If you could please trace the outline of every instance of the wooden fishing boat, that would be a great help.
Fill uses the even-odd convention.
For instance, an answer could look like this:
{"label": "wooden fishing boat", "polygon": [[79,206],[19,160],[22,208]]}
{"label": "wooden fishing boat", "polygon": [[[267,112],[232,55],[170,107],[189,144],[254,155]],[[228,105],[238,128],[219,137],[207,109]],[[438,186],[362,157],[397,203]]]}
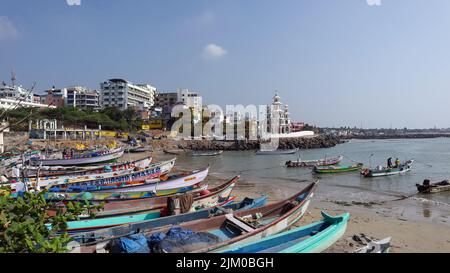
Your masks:
{"label": "wooden fishing boat", "polygon": [[313,169],[315,173],[341,173],[348,172],[359,171],[363,166],[363,164],[361,163],[357,163],[359,164],[355,164],[346,166],[314,166],[314,169]]}
{"label": "wooden fishing boat", "polygon": [[[44,195],[47,200],[53,202],[65,202],[72,201],[83,202],[88,201],[92,203],[97,203],[143,199],[152,197],[165,196],[188,192],[200,188],[207,190],[207,185],[200,186],[200,179],[188,179],[198,173],[194,171],[185,175],[179,174],[170,176],[166,181],[161,181],[152,185],[154,186],[153,190],[149,191],[122,192],[106,191],[88,192],[84,191],[80,192],[48,192]],[[185,181],[181,183],[179,177],[183,177]],[[172,185],[167,185],[168,182]]]}
{"label": "wooden fishing boat", "polygon": [[[180,223],[179,226],[183,228],[192,230],[195,232],[206,232],[213,236],[219,238],[219,242],[210,245],[206,247],[203,245],[190,245],[188,252],[197,252],[201,253],[215,251],[222,251],[235,248],[241,245],[257,241],[287,229],[301,218],[306,211],[314,194],[318,181],[310,184],[300,192],[285,200],[257,208],[235,212],[217,216],[209,219],[204,219]],[[172,226],[164,226],[164,227],[152,229],[144,229],[140,231],[147,236],[158,232],[166,233]],[[160,249],[161,252],[170,252],[165,249]],[[177,252],[185,252],[185,250],[177,250]]]}
{"label": "wooden fishing boat", "polygon": [[[160,181],[160,177],[170,172],[174,165],[176,159],[165,161],[150,165],[147,168],[135,170],[132,172],[115,176],[89,180],[85,180],[83,179],[76,181],[49,184],[47,187],[50,192],[62,192],[101,191],[116,191],[119,189],[125,189],[128,187],[141,185],[147,185],[158,182]],[[150,186],[146,189],[142,187],[140,188],[135,187],[131,191],[149,191],[154,189]],[[130,189],[126,190],[130,191]]]}
{"label": "wooden fishing boat", "polygon": [[148,152],[152,151],[152,147],[148,146],[140,146],[136,147],[130,147],[125,149],[125,152],[128,153],[139,153]]}
{"label": "wooden fishing boat", "polygon": [[391,237],[388,237],[379,241],[375,241],[369,242],[366,246],[359,249],[354,252],[355,253],[389,253]]}
{"label": "wooden fishing boat", "polygon": [[268,150],[266,151],[262,150],[256,151],[256,154],[259,155],[279,155],[294,154],[298,152],[300,150],[297,148],[293,149],[285,150],[274,150],[272,151]]}
{"label": "wooden fishing boat", "polygon": [[185,150],[179,149],[172,150],[168,150],[164,149],[163,152],[167,154],[178,155],[180,155],[186,153]]}
{"label": "wooden fishing boat", "polygon": [[35,160],[40,159],[41,155],[40,151],[34,150],[36,151],[32,151],[17,155],[10,157],[5,158],[1,160],[0,161],[0,166],[7,167],[13,166],[18,164],[25,163],[29,162],[31,160]]}
{"label": "wooden fishing boat", "polygon": [[56,192],[49,192],[45,193],[44,198],[49,202],[64,202],[66,203],[70,201],[75,202],[82,202],[86,201],[94,203],[110,202],[117,201],[123,201],[156,197],[166,196],[184,193],[189,192],[193,190],[208,190],[208,184],[202,185],[201,186],[199,183],[172,189],[152,191],[132,192],[125,193],[123,192],[62,192],[64,193]]}
{"label": "wooden fishing boat", "polygon": [[262,239],[253,243],[242,245],[234,249],[221,252],[223,253],[318,253],[322,252],[331,246],[342,237],[345,232],[349,218],[349,214],[347,213],[334,217],[322,212],[323,220],[304,226],[296,228],[277,234]]}
{"label": "wooden fishing boat", "polygon": [[[149,168],[153,166],[155,168],[161,164],[150,165],[151,158],[148,160],[142,160],[138,162],[134,163],[129,163],[121,165],[122,169],[116,168],[115,172],[107,166],[102,168],[103,172],[98,172],[97,173],[98,169],[89,171],[86,171],[92,174],[87,174],[75,176],[73,175],[47,177],[33,178],[24,178],[23,181],[28,183],[28,187],[31,189],[35,189],[39,190],[46,187],[50,185],[64,184],[69,183],[87,181],[96,180],[109,178],[132,173],[139,169],[145,169]],[[14,184],[10,184],[11,188],[14,188]]]}
{"label": "wooden fishing boat", "polygon": [[419,193],[435,193],[447,191],[450,191],[450,183],[448,180],[444,180],[440,182],[430,183],[430,181],[428,179],[424,181],[423,184],[416,184],[417,189]]}
{"label": "wooden fishing boat", "polygon": [[224,152],[221,150],[217,150],[219,151],[192,151],[191,154],[193,156],[216,156],[221,154]]}
{"label": "wooden fishing boat", "polygon": [[412,170],[412,167],[414,160],[409,160],[397,167],[392,168],[382,167],[381,166],[377,168],[373,169],[365,169],[361,170],[361,174],[365,177],[375,177],[388,176],[400,174],[403,174]]}
{"label": "wooden fishing boat", "polygon": [[295,161],[288,161],[284,164],[288,167],[309,167],[322,166],[326,166],[335,165],[339,163],[343,160],[343,156],[341,155],[339,156],[322,159],[314,160],[301,160],[299,159]]}
{"label": "wooden fishing boat", "polygon": [[[68,222],[67,232],[85,232],[94,229],[106,228],[123,224],[143,221],[168,215],[168,210],[167,205],[169,197],[156,197],[136,200],[106,203],[100,212],[96,213],[96,218],[77,221]],[[197,191],[192,193],[193,199],[188,212],[191,212],[224,204],[228,201],[239,177],[236,177],[231,180],[210,191]],[[184,194],[180,195],[170,196],[170,198],[175,199],[183,198]]]}
{"label": "wooden fishing boat", "polygon": [[194,198],[202,196],[202,197],[209,196],[211,200],[223,197],[223,194],[228,194],[227,191],[231,191],[239,178],[238,176],[215,188],[207,190],[205,186],[199,183],[195,184],[196,181],[190,182],[189,186],[183,188],[179,188],[177,193],[159,196],[157,196],[150,194],[146,195],[141,193],[143,195],[134,195],[130,193],[123,193],[119,196],[110,195],[110,197],[106,193],[104,198],[94,199],[100,195],[93,193],[88,193],[92,198],[84,199],[86,193],[80,193],[80,195],[69,199],[54,198],[52,201],[56,203],[56,207],[63,208],[69,202],[76,202],[87,203],[94,205],[102,204],[103,206],[101,211],[97,213],[97,216],[124,214],[127,213],[133,213],[164,208],[167,204],[168,198],[177,198],[187,193],[191,194]]}
{"label": "wooden fishing boat", "polygon": [[87,175],[98,174],[108,172],[113,172],[130,169],[134,169],[135,167],[144,168],[148,167],[152,161],[152,157],[148,157],[133,161],[119,162],[110,164],[106,164],[97,166],[87,166],[81,167],[73,166],[71,167],[57,166],[28,167],[24,170],[26,178],[36,178],[37,176],[45,178],[60,176],[64,176],[69,177]]}
{"label": "wooden fishing boat", "polygon": [[93,153],[83,154],[77,156],[73,158],[67,159],[38,159],[34,158],[30,159],[30,166],[67,166],[86,165],[95,164],[112,161],[117,159],[121,157],[124,152],[123,148],[114,149],[105,151],[98,151]]}
{"label": "wooden fishing boat", "polygon": [[81,248],[74,249],[72,252],[92,252],[96,251],[96,245],[100,243],[102,248],[109,241],[116,238],[139,233],[143,230],[147,230],[172,225],[177,225],[184,222],[206,219],[231,211],[245,210],[255,208],[262,206],[268,201],[266,195],[255,199],[246,198],[239,202],[227,202],[217,207],[203,209],[188,213],[163,217],[131,224],[123,225],[111,228],[102,229],[91,232],[78,233],[71,236],[76,241],[81,244]]}

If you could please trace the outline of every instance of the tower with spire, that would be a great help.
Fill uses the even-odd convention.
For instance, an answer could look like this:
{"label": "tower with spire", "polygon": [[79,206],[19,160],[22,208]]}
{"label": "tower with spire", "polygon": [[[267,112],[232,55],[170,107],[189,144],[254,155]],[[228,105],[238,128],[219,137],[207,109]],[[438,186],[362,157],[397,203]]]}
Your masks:
{"label": "tower with spire", "polygon": [[[267,107],[267,116],[268,120],[267,125],[268,126],[267,131],[272,134],[287,134],[291,132],[291,123],[289,110],[287,105],[284,106],[281,102],[281,99],[279,95],[278,91],[275,91],[275,96],[274,94],[272,105]],[[272,124],[272,117],[278,117],[278,130],[273,131]]]}

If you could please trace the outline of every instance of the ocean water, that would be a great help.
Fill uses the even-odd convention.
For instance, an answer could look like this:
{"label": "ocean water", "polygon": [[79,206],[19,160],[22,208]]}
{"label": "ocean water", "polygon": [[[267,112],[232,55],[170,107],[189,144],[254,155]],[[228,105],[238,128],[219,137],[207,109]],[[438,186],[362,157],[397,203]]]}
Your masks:
{"label": "ocean water", "polygon": [[379,165],[386,166],[388,157],[399,158],[402,162],[411,159],[415,160],[412,171],[406,174],[387,177],[371,178],[364,178],[357,172],[337,174],[325,174],[317,175],[307,168],[285,168],[284,163],[288,160],[296,160],[298,155],[257,155],[252,151],[235,151],[225,152],[219,156],[208,157],[178,156],[177,166],[186,169],[200,168],[210,164],[210,174],[223,178],[230,178],[237,174],[241,174],[241,180],[278,189],[285,189],[286,195],[304,187],[307,181],[320,179],[316,197],[321,200],[372,202],[395,200],[404,196],[414,195],[408,202],[399,202],[394,204],[401,208],[402,214],[419,215],[427,217],[434,211],[439,210],[438,217],[445,218],[449,216],[450,208],[450,192],[446,192],[428,195],[418,194],[415,185],[427,178],[433,181],[441,181],[450,177],[450,138],[439,138],[435,139],[406,139],[384,140],[352,140],[347,143],[324,149],[300,150],[300,158],[306,160],[342,155],[346,158],[341,164],[345,165],[360,162],[372,167]]}

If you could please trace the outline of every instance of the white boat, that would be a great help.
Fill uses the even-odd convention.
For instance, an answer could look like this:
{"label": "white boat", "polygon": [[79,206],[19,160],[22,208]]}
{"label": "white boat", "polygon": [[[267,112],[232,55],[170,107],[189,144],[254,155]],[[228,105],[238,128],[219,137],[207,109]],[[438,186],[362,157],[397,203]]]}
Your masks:
{"label": "white boat", "polygon": [[151,191],[155,192],[174,189],[174,188],[187,187],[198,184],[203,181],[207,177],[209,170],[209,165],[206,169],[198,170],[193,171],[188,174],[182,173],[178,175],[174,175],[170,176],[168,180],[164,180],[158,179],[147,180],[145,184],[120,187],[115,189],[110,189],[95,191],[96,192],[119,192],[123,193],[136,192],[144,192]]}
{"label": "white boat", "polygon": [[412,166],[414,162],[414,160],[409,160],[397,167],[390,168],[384,167],[380,167],[373,169],[365,169],[361,170],[361,174],[365,177],[378,177],[395,175],[399,174],[403,174],[412,170]]}
{"label": "white boat", "polygon": [[104,162],[112,161],[122,157],[124,152],[123,148],[118,148],[113,150],[97,152],[86,154],[81,155],[78,157],[66,159],[30,159],[30,166],[65,166],[72,165],[70,166],[83,165],[96,164]]}
{"label": "white boat", "polygon": [[174,159],[153,164],[149,165],[147,168],[142,169],[134,170],[128,173],[99,178],[88,180],[83,179],[79,180],[73,180],[69,182],[62,182],[48,183],[46,187],[51,191],[59,192],[60,191],[64,192],[72,188],[75,193],[76,191],[74,189],[86,187],[90,191],[89,187],[98,188],[104,187],[106,188],[110,186],[119,185],[130,183],[137,183],[141,184],[150,179],[158,179],[154,181],[159,181],[159,177],[170,172],[174,166],[176,158]]}
{"label": "white boat", "polygon": [[262,150],[256,151],[256,154],[259,155],[279,155],[290,154],[294,154],[298,152],[300,150],[297,148],[293,149],[285,150]]}
{"label": "white boat", "polygon": [[192,151],[191,155],[194,156],[214,156],[222,154],[224,152],[221,150],[217,151]]}
{"label": "white boat", "polygon": [[94,173],[86,174],[54,176],[44,177],[40,177],[39,179],[33,178],[25,178],[24,181],[28,183],[28,188],[35,188],[37,183],[38,189],[45,187],[51,184],[59,184],[79,182],[93,180],[104,179],[109,178],[120,175],[129,174],[135,172],[136,168],[144,169],[149,168],[155,168],[161,165],[157,163],[150,165],[152,159],[151,157],[143,160],[137,161],[133,164],[126,168],[108,171],[104,170],[103,172],[99,173]]}
{"label": "white boat", "polygon": [[388,237],[379,241],[375,241],[369,242],[366,246],[359,249],[354,252],[355,253],[388,253],[390,248],[390,245],[391,237]]}

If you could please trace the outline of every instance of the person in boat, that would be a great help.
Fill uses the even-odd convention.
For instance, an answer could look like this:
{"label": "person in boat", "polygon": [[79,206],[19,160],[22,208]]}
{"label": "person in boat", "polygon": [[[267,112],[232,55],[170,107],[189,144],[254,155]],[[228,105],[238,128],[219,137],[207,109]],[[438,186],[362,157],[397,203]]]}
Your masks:
{"label": "person in boat", "polygon": [[392,168],[392,157],[391,157],[389,158],[388,158],[387,162],[387,166],[388,168]]}
{"label": "person in boat", "polygon": [[396,168],[400,167],[400,162],[399,158],[396,158],[395,162],[395,166]]}

